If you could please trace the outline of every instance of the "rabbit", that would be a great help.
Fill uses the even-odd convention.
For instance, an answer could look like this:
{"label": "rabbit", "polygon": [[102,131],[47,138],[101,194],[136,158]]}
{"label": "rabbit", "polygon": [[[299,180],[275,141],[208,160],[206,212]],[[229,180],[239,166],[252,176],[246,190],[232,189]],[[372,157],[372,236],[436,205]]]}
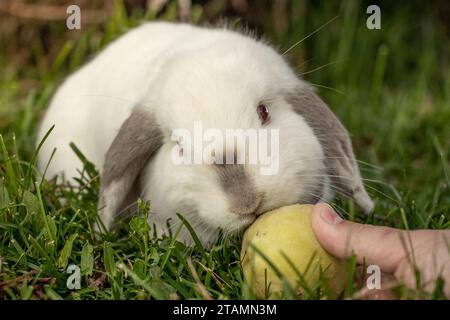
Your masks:
{"label": "rabbit", "polygon": [[[370,212],[374,205],[363,184],[347,130],[309,84],[297,76],[283,55],[268,43],[249,34],[225,27],[201,27],[183,23],[147,22],[129,31],[108,46],[94,58],[66,79],[54,95],[41,123],[37,142],[41,141],[52,125],[53,130],[43,145],[38,160],[38,169],[49,177],[55,176],[70,181],[79,175],[82,163],[68,145],[73,142],[100,171],[99,218],[105,229],[110,230],[126,209],[140,197],[151,203],[149,223],[155,236],[167,234],[181,223],[176,213],[183,215],[193,228],[204,246],[211,246],[221,232],[226,235],[240,232],[250,225],[259,215],[272,209],[296,203],[313,203],[332,200],[336,193],[352,198],[364,211]],[[277,129],[279,134],[278,170],[276,174],[261,174],[261,164],[231,163],[175,164],[172,157],[174,153],[182,154],[188,147],[172,136],[175,129],[184,128],[191,133],[195,121],[201,121],[203,128],[214,128],[220,132],[229,129]],[[214,159],[230,154],[234,157],[246,151],[225,146]],[[182,228],[177,239],[188,244],[192,241],[187,228]],[[54,148],[56,152],[49,163]]]}

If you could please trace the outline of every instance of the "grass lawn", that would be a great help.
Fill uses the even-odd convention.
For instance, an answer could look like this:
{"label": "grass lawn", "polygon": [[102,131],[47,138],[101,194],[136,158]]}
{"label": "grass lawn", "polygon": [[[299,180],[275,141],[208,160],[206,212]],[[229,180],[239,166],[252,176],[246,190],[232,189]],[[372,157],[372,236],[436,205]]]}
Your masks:
{"label": "grass lawn", "polygon": [[[196,247],[187,247],[170,237],[155,240],[148,237],[151,227],[145,222],[145,216],[131,218],[118,232],[107,234],[97,241],[93,236],[93,224],[96,218],[99,178],[96,169],[86,162],[85,170],[79,174],[79,186],[71,187],[43,179],[34,168],[38,148],[34,143],[36,127],[53,93],[62,80],[112,40],[143,20],[155,19],[155,15],[136,10],[129,14],[119,0],[109,18],[104,23],[84,26],[79,32],[66,30],[65,21],[21,22],[21,28],[8,33],[4,25],[0,34],[0,198],[0,299],[203,299],[207,298],[238,299],[254,297],[245,285],[239,260],[240,237],[220,239],[212,249],[206,250],[197,242]],[[369,30],[366,25],[368,1],[316,2],[290,1],[287,8],[269,7],[263,10],[263,18],[247,20],[283,52],[305,36],[311,35],[290,51],[287,58],[300,76],[314,84],[320,94],[342,121],[352,135],[355,150],[368,191],[376,203],[374,214],[365,217],[351,202],[338,198],[331,204],[347,219],[360,222],[409,229],[450,229],[450,27],[442,12],[450,12],[448,4],[438,0],[434,6],[411,1],[408,5],[390,2],[382,5],[382,30]],[[81,267],[81,290],[69,290],[66,285],[67,268],[71,263]],[[193,23],[216,19],[209,6],[196,5],[191,12]],[[399,298],[443,298],[439,290],[431,294],[399,288],[395,290]],[[169,1],[169,5],[158,15],[158,19],[177,20],[176,1]],[[351,280],[342,298],[351,298],[360,288]],[[301,298],[308,299],[323,298],[319,286]],[[140,201],[140,209],[146,213],[150,211],[151,204]],[[242,15],[241,24],[249,16]]]}

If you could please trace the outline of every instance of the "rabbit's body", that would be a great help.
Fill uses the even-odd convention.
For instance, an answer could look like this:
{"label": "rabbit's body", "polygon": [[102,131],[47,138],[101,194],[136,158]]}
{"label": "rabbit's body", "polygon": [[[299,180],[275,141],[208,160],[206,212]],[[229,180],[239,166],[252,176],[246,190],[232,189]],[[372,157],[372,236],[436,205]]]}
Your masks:
{"label": "rabbit's body", "polygon": [[[110,227],[113,219],[126,204],[127,198],[136,184],[140,195],[152,203],[151,223],[155,224],[159,234],[166,232],[167,218],[177,222],[176,212],[186,216],[206,245],[214,240],[220,227],[228,233],[240,229],[253,221],[258,214],[277,207],[298,202],[313,202],[330,199],[333,190],[338,189],[353,197],[365,209],[370,209],[372,204],[361,182],[346,131],[323,103],[303,81],[299,79],[280,55],[269,46],[250,37],[225,29],[206,29],[183,24],[147,23],[131,31],[110,45],[92,61],[71,76],[57,92],[41,125],[39,140],[54,123],[54,130],[43,147],[39,160],[39,167],[42,171],[56,146],[57,151],[47,173],[48,177],[63,173],[68,180],[77,175],[82,163],[71,150],[68,143],[74,142],[91,162],[98,167],[101,173],[100,215],[106,227]],[[223,133],[227,129],[279,129],[279,171],[273,175],[260,175],[260,165],[228,164],[175,165],[170,155],[178,143],[171,139],[175,129],[184,128],[191,132],[195,121],[201,121],[203,128],[213,128]],[[263,123],[255,110],[262,105],[271,111],[270,122]],[[230,152],[237,154],[245,151],[224,149],[224,155]],[[183,233],[180,239],[189,240],[189,234]]]}

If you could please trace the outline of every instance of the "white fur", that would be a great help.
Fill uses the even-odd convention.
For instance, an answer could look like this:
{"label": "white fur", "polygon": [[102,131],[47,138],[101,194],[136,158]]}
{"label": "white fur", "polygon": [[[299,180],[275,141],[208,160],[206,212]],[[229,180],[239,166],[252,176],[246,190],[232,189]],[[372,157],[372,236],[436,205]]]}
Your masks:
{"label": "white fur", "polygon": [[[251,223],[228,210],[228,200],[213,171],[206,165],[174,165],[170,159],[170,152],[174,142],[169,141],[171,130],[178,128],[192,129],[194,121],[201,120],[204,128],[230,129],[237,128],[260,128],[261,124],[256,113],[256,107],[261,101],[268,104],[271,114],[271,122],[267,127],[280,128],[280,162],[279,175],[262,176],[257,165],[249,168],[259,192],[264,194],[263,209],[269,209],[301,201],[323,177],[323,151],[312,130],[300,115],[295,113],[282,96],[286,89],[304,85],[275,50],[265,44],[238,33],[223,29],[206,29],[183,24],[158,23],[145,23],[111,44],[93,60],[67,79],[55,95],[41,126],[38,139],[42,138],[51,125],[55,124],[55,129],[44,145],[39,160],[39,168],[43,170],[55,146],[57,151],[47,173],[48,177],[62,173],[69,179],[75,176],[82,165],[68,145],[73,141],[101,171],[105,155],[120,127],[137,103],[141,103],[150,112],[154,113],[164,132],[165,143],[145,169],[142,181],[143,196],[152,203],[151,223],[155,223],[159,233],[165,232],[166,220],[171,217],[174,224],[178,221],[175,213],[185,214],[205,244],[214,240],[220,227],[229,233]],[[181,239],[188,241],[189,235],[183,231]]]}

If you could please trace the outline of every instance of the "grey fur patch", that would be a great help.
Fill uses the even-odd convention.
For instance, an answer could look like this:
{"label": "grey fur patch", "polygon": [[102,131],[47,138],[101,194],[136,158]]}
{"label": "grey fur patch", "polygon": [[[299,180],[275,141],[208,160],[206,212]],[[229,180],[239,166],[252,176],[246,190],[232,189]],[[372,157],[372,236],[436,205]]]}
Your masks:
{"label": "grey fur patch", "polygon": [[256,214],[262,200],[262,196],[258,194],[253,183],[245,169],[245,165],[235,164],[216,164],[214,166],[216,170],[222,187],[230,201],[230,211],[231,211],[237,214],[250,214],[254,213]]}
{"label": "grey fur patch", "polygon": [[[100,208],[109,203],[117,203],[114,208],[109,208],[115,213],[123,206],[129,194],[134,194],[133,189],[136,184],[136,180],[140,172],[147,164],[154,153],[160,148],[163,143],[163,135],[153,115],[138,108],[135,108],[127,119],[122,125],[105,156],[105,163],[101,177],[100,196]],[[117,195],[117,201],[112,201],[105,198],[105,192],[112,183],[117,181],[124,192]]]}
{"label": "grey fur patch", "polygon": [[371,211],[373,204],[364,187],[355,158],[349,134],[339,120],[323,101],[315,94],[312,88],[306,87],[301,87],[292,92],[287,94],[286,99],[288,103],[292,106],[295,112],[302,116],[314,132],[321,145],[324,152],[324,158],[326,170],[331,182],[335,189],[343,194],[354,198],[357,203],[366,211]]}
{"label": "grey fur patch", "polygon": [[146,165],[150,157],[162,144],[163,139],[162,132],[156,122],[155,117],[147,112],[135,109],[128,118],[122,125],[105,156],[105,163],[102,178],[103,185],[108,185],[113,181],[126,175],[133,177],[133,181],[142,168]]}

